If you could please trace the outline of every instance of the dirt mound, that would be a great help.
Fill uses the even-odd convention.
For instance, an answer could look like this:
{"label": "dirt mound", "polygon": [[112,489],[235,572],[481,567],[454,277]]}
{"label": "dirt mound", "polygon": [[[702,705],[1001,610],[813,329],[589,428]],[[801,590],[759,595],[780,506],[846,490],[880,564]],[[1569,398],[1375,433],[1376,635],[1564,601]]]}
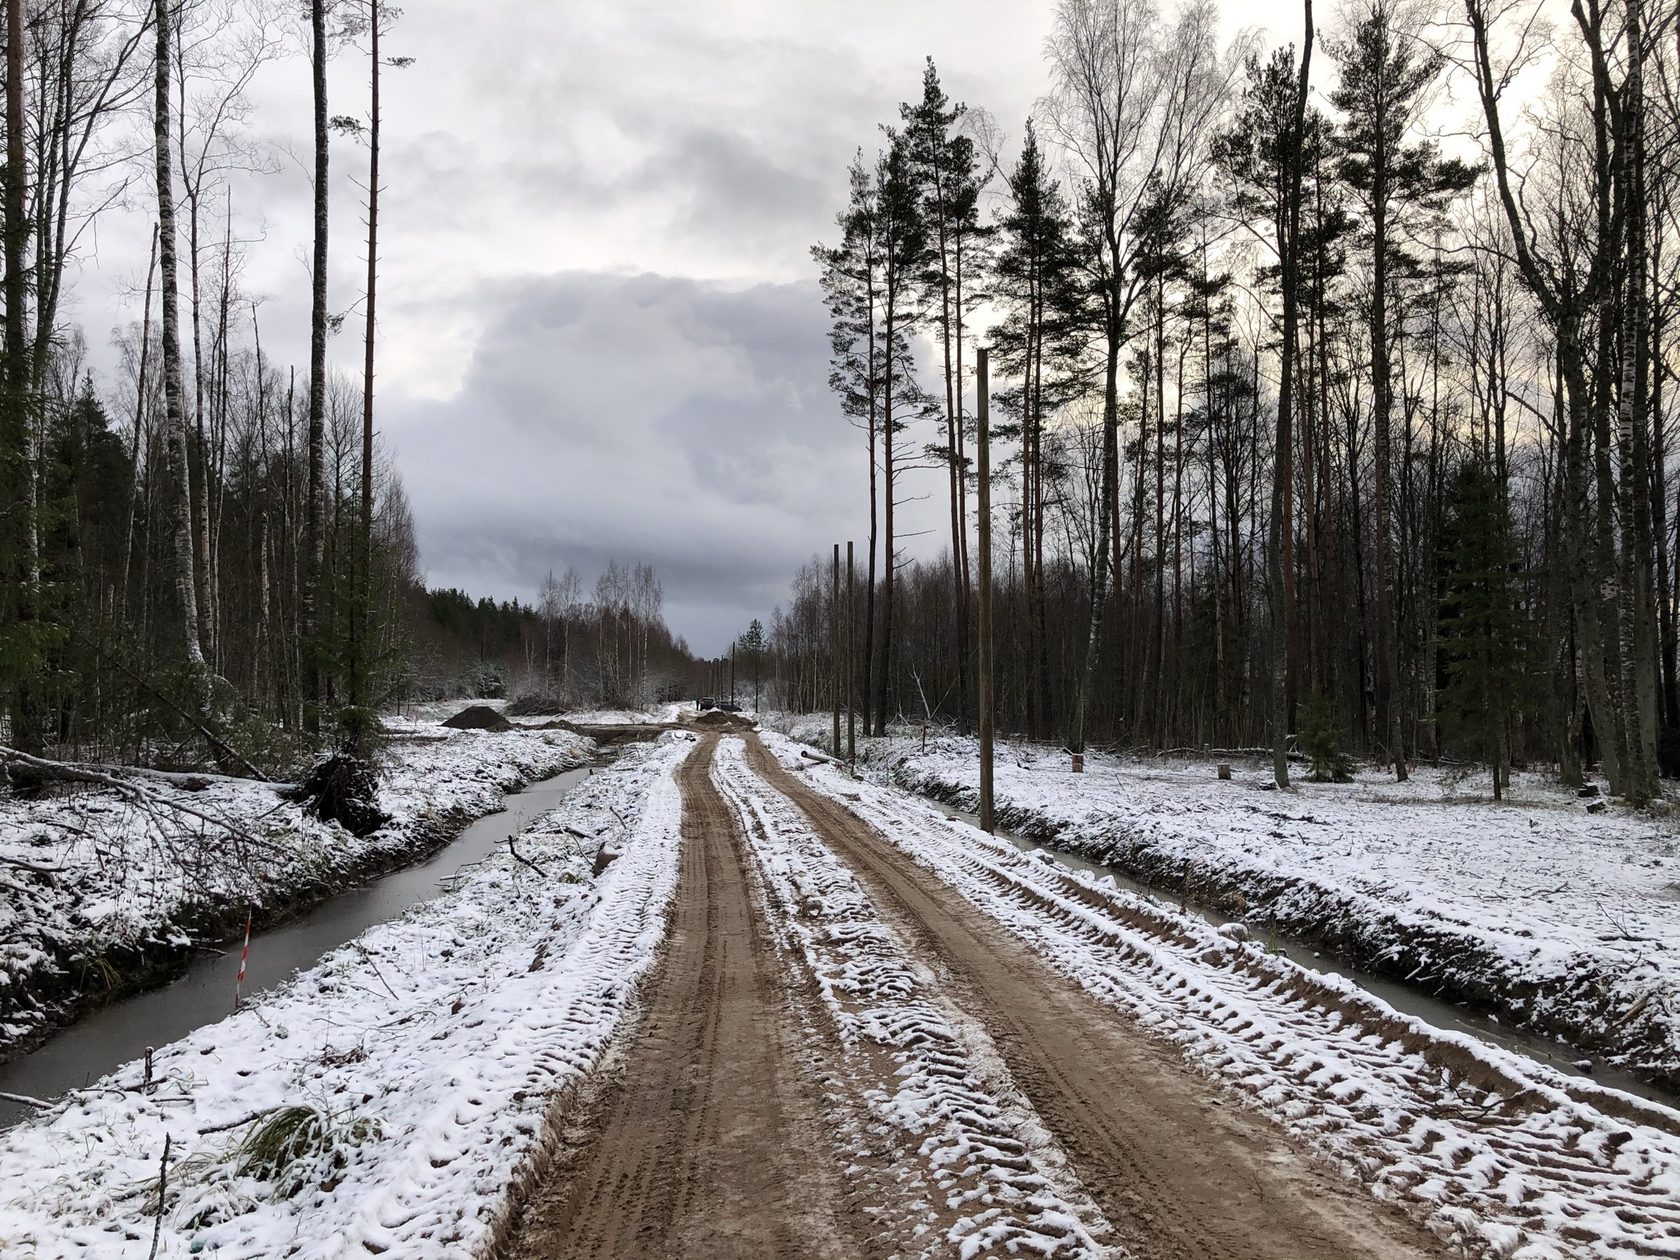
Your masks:
{"label": "dirt mound", "polygon": [[737,731],[753,729],[754,724],[749,720],[738,715],[714,708],[701,714],[695,720],[695,724],[710,728]]}
{"label": "dirt mound", "polygon": [[512,730],[512,724],[500,713],[486,705],[472,705],[443,722],[444,726],[455,729],[503,731]]}

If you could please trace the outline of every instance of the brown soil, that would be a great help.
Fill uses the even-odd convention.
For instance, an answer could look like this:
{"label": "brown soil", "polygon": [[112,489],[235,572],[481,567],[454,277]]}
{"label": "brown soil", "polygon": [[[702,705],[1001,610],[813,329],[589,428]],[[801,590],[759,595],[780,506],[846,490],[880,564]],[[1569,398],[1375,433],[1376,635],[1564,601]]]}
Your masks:
{"label": "brown soil", "polygon": [[512,730],[512,725],[505,716],[490,707],[482,705],[475,705],[465,708],[441,724],[452,729],[504,731]]}
{"label": "brown soil", "polygon": [[726,731],[748,731],[754,729],[754,723],[748,719],[723,710],[714,709],[705,711],[692,720],[698,726]]}
{"label": "brown soil", "polygon": [[527,1260],[550,1258],[842,1257],[860,1254],[845,1239],[837,1188],[839,1167],[822,1132],[819,1107],[798,1071],[800,1030],[786,972],[757,915],[735,819],[709,779],[716,736],[710,736],[687,758],[677,775],[684,806],[680,885],[666,958],[651,985],[643,1020],[566,1133],[558,1159],[529,1203],[507,1254]]}
{"label": "brown soil", "polygon": [[[677,773],[684,805],[681,875],[667,955],[648,990],[645,1015],[562,1121],[560,1148],[519,1221],[507,1253],[520,1258],[866,1256],[921,1252],[932,1239],[894,1240],[894,1179],[861,1166],[835,1122],[868,1065],[843,1068],[814,1026],[800,968],[769,939],[737,820],[709,779],[718,733],[709,732]],[[1303,1155],[1269,1122],[1238,1109],[1121,1014],[1096,1002],[840,805],[782,768],[749,732],[747,761],[755,773],[800,808],[816,832],[853,870],[884,918],[930,965],[950,1000],[985,1026],[1019,1089],[1069,1157],[1072,1170],[1115,1229],[1105,1241],[1149,1260],[1414,1260],[1446,1254],[1419,1227]]]}

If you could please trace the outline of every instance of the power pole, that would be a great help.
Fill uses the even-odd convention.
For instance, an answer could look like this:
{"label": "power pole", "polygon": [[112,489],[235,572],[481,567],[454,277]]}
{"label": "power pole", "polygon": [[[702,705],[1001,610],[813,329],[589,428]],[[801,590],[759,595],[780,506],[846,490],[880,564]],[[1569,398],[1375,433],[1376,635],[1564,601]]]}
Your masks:
{"label": "power pole", "polygon": [[838,760],[840,754],[840,727],[841,675],[839,613],[840,609],[839,588],[839,543],[834,543],[833,548],[831,584],[830,619],[830,641],[832,717],[832,734],[831,751]]}
{"label": "power pole", "polygon": [[855,776],[856,758],[855,725],[854,641],[855,627],[854,542],[847,541],[846,592],[845,666],[844,670],[847,724],[847,765]]}
{"label": "power pole", "polygon": [[978,495],[978,700],[980,765],[979,778],[979,822],[981,829],[991,834],[994,830],[993,803],[993,750],[991,523],[989,432],[988,349],[980,346],[976,351]]}

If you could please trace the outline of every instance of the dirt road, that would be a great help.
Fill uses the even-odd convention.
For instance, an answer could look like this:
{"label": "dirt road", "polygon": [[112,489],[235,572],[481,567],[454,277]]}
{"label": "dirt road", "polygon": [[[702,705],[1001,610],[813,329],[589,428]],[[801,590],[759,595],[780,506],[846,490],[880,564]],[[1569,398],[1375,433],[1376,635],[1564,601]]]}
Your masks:
{"label": "dirt road", "polygon": [[644,1017],[567,1128],[566,1146],[528,1206],[512,1255],[525,1257],[711,1257],[849,1254],[834,1218],[834,1172],[796,1070],[793,997],[753,905],[735,823],[708,777],[718,736],[708,735],[677,773],[683,799],[683,850],[679,890],[666,957],[649,993]]}
{"label": "dirt road", "polygon": [[[566,1146],[528,1206],[510,1253],[520,1257],[868,1256],[957,1254],[946,1228],[977,1203],[938,1202],[901,1161],[871,1170],[846,1134],[851,1106],[836,1083],[858,1084],[873,1070],[859,1042],[814,1031],[800,956],[772,939],[786,914],[765,865],[775,823],[755,823],[748,843],[737,783],[732,810],[713,782],[717,735],[707,735],[678,773],[684,799],[683,866],[668,955],[649,991],[644,1019],[569,1126]],[[805,819],[817,841],[849,868],[889,935],[925,974],[934,998],[973,1023],[1008,1079],[997,1093],[1025,1099],[1030,1128],[1047,1130],[1062,1182],[1073,1177],[1095,1225],[1055,1254],[1113,1254],[1160,1260],[1404,1260],[1444,1254],[1422,1230],[1300,1154],[1265,1120],[1238,1109],[1122,1015],[1100,1005],[836,802],[791,775],[749,734],[750,793]],[[930,1201],[923,1223],[868,1198],[894,1195]]]}

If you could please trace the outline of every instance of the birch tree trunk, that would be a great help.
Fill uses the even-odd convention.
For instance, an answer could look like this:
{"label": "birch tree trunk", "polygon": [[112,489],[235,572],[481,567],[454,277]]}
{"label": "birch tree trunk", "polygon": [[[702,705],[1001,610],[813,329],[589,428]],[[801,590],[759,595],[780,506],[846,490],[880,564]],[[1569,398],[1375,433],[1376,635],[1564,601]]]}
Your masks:
{"label": "birch tree trunk", "polygon": [[170,127],[170,80],[172,19],[169,0],[155,0],[156,47],[154,140],[162,307],[162,361],[166,403],[165,442],[169,504],[167,511],[177,617],[173,630],[184,660],[197,671],[205,666],[198,625],[187,452],[187,427],[182,390],[178,318],[178,270]]}

